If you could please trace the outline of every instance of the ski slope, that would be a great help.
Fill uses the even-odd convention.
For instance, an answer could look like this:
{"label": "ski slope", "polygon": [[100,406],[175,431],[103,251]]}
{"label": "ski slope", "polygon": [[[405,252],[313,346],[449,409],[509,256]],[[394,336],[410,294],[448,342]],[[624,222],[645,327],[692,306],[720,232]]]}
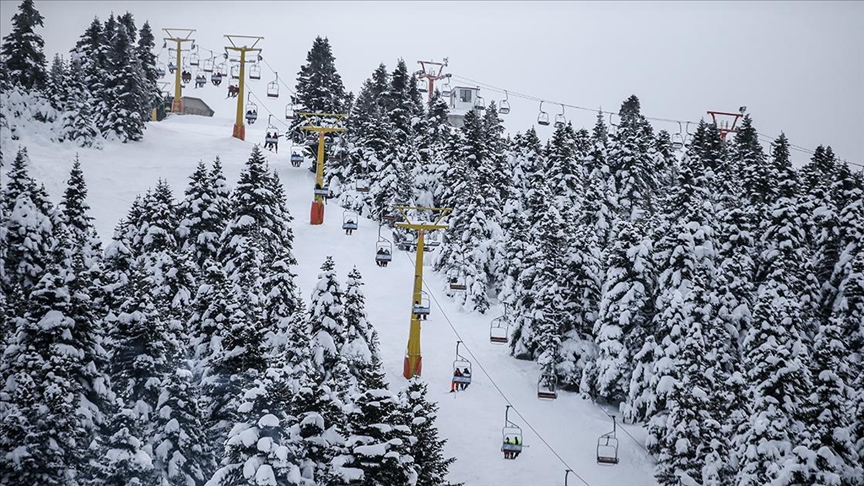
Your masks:
{"label": "ski slope", "polygon": [[[602,467],[595,462],[597,437],[611,430],[611,420],[599,407],[573,393],[560,393],[556,401],[541,401],[536,398],[537,364],[510,358],[507,345],[495,345],[489,342],[489,322],[503,311],[494,306],[487,315],[461,313],[444,292],[444,277],[432,272],[427,263],[424,279],[431,298],[431,315],[422,324],[423,377],[429,384],[429,399],[439,401],[438,429],[447,442],[444,453],[458,458],[451,468],[450,480],[471,486],[502,485],[551,486],[564,484],[565,469],[573,469],[568,485],[615,486],[654,486],[653,461],[643,447],[645,432],[640,426],[619,425],[619,465]],[[102,151],[52,144],[34,133],[3,148],[7,169],[19,145],[27,146],[32,163],[31,174],[44,185],[56,203],[61,198],[72,162],[78,153],[89,189],[88,202],[103,244],[109,243],[115,225],[124,217],[135,197],[155,186],[159,177],[167,181],[179,201],[199,160],[210,166],[217,155],[221,158],[229,187],[235,184],[254,143],[263,144],[268,110],[284,116],[284,102],[259,103],[259,121],[247,128],[247,142],[230,137],[236,99],[223,99],[226,83],[220,88],[187,89],[187,95],[203,98],[216,112],[215,117],[171,116],[159,123],[149,123],[143,142],[126,144],[108,143]],[[355,264],[363,277],[369,319],[379,332],[383,362],[393,391],[407,385],[401,374],[408,335],[415,254],[396,250],[393,261],[386,269],[376,266],[374,259],[378,228],[374,222],[361,218],[358,230],[348,237],[341,228],[343,210],[332,201],[326,207],[324,225],[312,226],[308,223],[314,178],[306,163],[301,169],[290,166],[290,147],[282,140],[279,154],[264,152],[283,182],[294,224],[297,283],[308,300],[325,256],[332,255],[343,286],[347,274]],[[513,405],[509,418],[523,429],[524,450],[516,460],[504,460],[500,451],[506,404]],[[462,354],[473,362],[472,384],[463,392],[448,394],[457,339],[463,340]],[[393,241],[388,229],[382,235]],[[263,82],[256,86],[263,96]]]}

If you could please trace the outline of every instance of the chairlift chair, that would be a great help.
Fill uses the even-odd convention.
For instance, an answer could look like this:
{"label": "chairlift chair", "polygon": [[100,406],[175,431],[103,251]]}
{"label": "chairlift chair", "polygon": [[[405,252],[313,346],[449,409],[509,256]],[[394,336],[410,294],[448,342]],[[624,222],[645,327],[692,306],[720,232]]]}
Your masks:
{"label": "chairlift chair", "polygon": [[203,72],[199,72],[196,76],[196,80],[195,83],[197,88],[203,87],[207,83],[207,79]]}
{"label": "chairlift chair", "polygon": [[420,301],[413,304],[413,313],[418,316],[423,315],[429,315],[430,311],[430,302],[428,293],[425,291],[421,291]]}
{"label": "chairlift chair", "polygon": [[165,64],[161,62],[157,62],[155,65],[155,69],[158,77],[160,78],[165,76],[166,72],[166,68]]}
{"label": "chairlift chair", "polygon": [[330,193],[328,185],[319,186],[315,185],[317,186],[314,189],[314,193],[317,197],[318,196],[328,197]]}
{"label": "chairlift chair", "polygon": [[539,125],[546,126],[550,125],[549,117],[548,113],[542,110],[543,101],[541,101],[540,104],[540,110],[538,116],[537,122]]}
{"label": "chairlift chair", "polygon": [[368,180],[363,179],[359,179],[355,181],[355,190],[360,193],[368,193],[370,190],[370,186]]}
{"label": "chairlift chair", "polygon": [[538,390],[537,395],[539,399],[548,399],[552,400],[557,399],[557,377],[554,373],[541,375],[538,381]]}
{"label": "chairlift chair", "polygon": [[196,53],[192,53],[189,55],[189,59],[188,61],[190,66],[198,66],[200,63],[199,59],[199,55]]}
{"label": "chairlift chair", "polygon": [[507,316],[500,316],[491,320],[490,329],[490,342],[494,344],[504,344],[508,343],[509,331],[509,322]]}
{"label": "chairlift chair", "polygon": [[345,210],[343,213],[343,217],[342,230],[354,230],[358,229],[358,225],[359,217],[357,213],[353,211]]}
{"label": "chairlift chair", "polygon": [[500,102],[500,105],[498,110],[499,114],[500,114],[504,115],[509,113],[510,111],[509,96],[506,90],[505,91],[505,99]]}
{"label": "chairlift chair", "polygon": [[613,431],[604,434],[599,437],[597,443],[597,463],[604,465],[615,465],[619,463],[618,453],[619,441],[616,436],[617,426],[614,414],[613,417]]}
{"label": "chairlift chair", "polygon": [[609,122],[611,130],[609,130],[613,133],[616,133],[619,125],[613,122],[613,118],[614,114],[610,112],[610,117]]}
{"label": "chairlift chair", "polygon": [[502,430],[502,444],[501,451],[509,454],[505,454],[505,459],[515,459],[516,457],[515,453],[521,453],[523,445],[522,428],[509,420],[509,409],[512,405],[507,405],[505,409],[505,424]]}
{"label": "chairlift chair", "polygon": [[448,273],[448,279],[451,290],[462,291],[468,290],[465,279],[464,270],[452,269]]}
{"label": "chairlift chair", "polygon": [[678,122],[679,128],[678,133],[672,135],[671,140],[671,146],[673,150],[679,150],[683,148],[684,144],[683,134],[683,130],[680,122]]}
{"label": "chairlift chair", "polygon": [[224,77],[228,75],[228,68],[225,62],[222,62],[214,66],[214,72],[218,72],[219,73]]}
{"label": "chairlift chair", "polygon": [[379,236],[379,240],[376,244],[376,262],[388,262],[392,261],[392,244],[385,238]]}
{"label": "chairlift chair", "polygon": [[302,155],[296,152],[292,152],[290,159],[293,167],[299,167],[301,166],[304,159]]}
{"label": "chairlift chair", "polygon": [[426,233],[426,237],[424,241],[424,246],[429,248],[430,250],[439,247],[441,244],[441,232],[429,232],[431,233]]}
{"label": "chairlift chair", "polygon": [[212,57],[202,61],[202,65],[201,67],[203,71],[207,73],[211,73],[214,72],[215,59]]}
{"label": "chairlift chair", "polygon": [[279,94],[279,90],[278,73],[273,73],[277,76],[275,80],[268,83],[267,88],[267,96],[271,98],[278,98]]}
{"label": "chairlift chair", "polygon": [[485,99],[481,96],[477,95],[475,98],[474,106],[474,109],[479,110],[485,110],[486,106],[485,103]]}
{"label": "chairlift chair", "polygon": [[239,65],[232,65],[230,69],[230,74],[232,79],[239,79],[240,73],[240,69]]}
{"label": "chairlift chair", "polygon": [[167,64],[168,69],[171,74],[174,74],[176,70],[176,66],[173,62],[169,61],[168,66]]}
{"label": "chairlift chair", "polygon": [[563,104],[561,105],[562,111],[561,113],[556,115],[555,120],[555,127],[558,128],[562,128],[566,125],[567,121],[564,112],[564,106]]}
{"label": "chairlift chair", "polygon": [[441,92],[441,96],[449,99],[452,93],[452,88],[449,82],[449,80],[447,80],[442,86]]}
{"label": "chairlift chair", "polygon": [[252,64],[249,69],[249,78],[253,80],[260,80],[261,78],[261,70],[260,66],[256,64]]}
{"label": "chairlift chair", "polygon": [[218,86],[221,84],[222,80],[223,77],[221,73],[217,71],[215,71],[211,73],[211,82],[214,86]]}
{"label": "chairlift chair", "polygon": [[[246,119],[247,123],[252,124],[257,120],[257,105],[253,102],[249,101],[246,105]],[[251,96],[251,91],[250,94]]]}
{"label": "chairlift chair", "polygon": [[[457,341],[456,348],[456,357],[453,363],[453,374],[452,383],[464,383],[466,386],[471,383],[471,379],[473,372],[471,361],[460,355],[459,348],[463,341]],[[457,369],[460,373],[458,376],[456,373]],[[466,369],[469,373],[464,373]]]}
{"label": "chairlift chair", "polygon": [[293,108],[293,104],[290,103],[286,105],[285,112],[285,119],[287,120],[291,120],[295,118],[295,113]]}

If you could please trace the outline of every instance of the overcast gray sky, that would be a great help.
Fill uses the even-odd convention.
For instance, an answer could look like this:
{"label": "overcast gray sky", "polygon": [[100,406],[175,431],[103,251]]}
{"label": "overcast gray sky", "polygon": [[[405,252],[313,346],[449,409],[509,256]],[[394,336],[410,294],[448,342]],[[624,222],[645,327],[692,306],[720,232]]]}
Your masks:
{"label": "overcast gray sky", "polygon": [[[217,51],[226,45],[222,34],[261,35],[263,55],[290,87],[295,85],[296,75],[316,35],[329,37],[346,89],[355,92],[381,61],[392,71],[398,58],[404,58],[410,69],[420,68],[416,61],[449,59],[449,73],[497,87],[551,101],[543,106],[552,116],[562,110],[554,102],[615,111],[630,93],[639,96],[645,116],[698,121],[709,110],[734,111],[745,104],[759,132],[773,138],[784,130],[792,143],[812,150],[819,144],[831,145],[839,157],[864,165],[864,2],[745,1],[601,2],[380,2],[56,1],[36,0],[36,6],[45,18],[46,55],[68,52],[95,16],[104,21],[110,13],[132,12],[139,27],[147,19],[159,40],[165,27],[197,29],[194,35],[200,46]],[[536,120],[539,103],[510,95],[511,113],[503,117],[510,133],[527,130]],[[0,34],[7,35],[19,1],[0,0]],[[578,127],[591,127],[596,114],[567,108],[565,114]],[[677,132],[677,124],[654,122],[656,128]],[[793,151],[795,165],[803,164],[810,156]],[[481,89],[487,102],[503,95]],[[537,127],[541,137],[549,137],[553,127]],[[265,66],[262,81],[272,77]]]}

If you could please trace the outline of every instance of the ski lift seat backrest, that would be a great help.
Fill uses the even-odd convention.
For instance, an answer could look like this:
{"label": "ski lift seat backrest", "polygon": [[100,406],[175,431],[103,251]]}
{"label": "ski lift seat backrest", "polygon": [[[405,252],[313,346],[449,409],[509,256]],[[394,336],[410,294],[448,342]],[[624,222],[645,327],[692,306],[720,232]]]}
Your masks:
{"label": "ski lift seat backrest", "polygon": [[250,66],[249,75],[250,79],[259,80],[261,77],[261,69],[259,65],[253,64],[254,65]]}
{"label": "ski lift seat backrest", "polygon": [[597,462],[600,464],[609,464],[611,465],[618,464],[619,460],[618,455],[618,448],[619,442],[617,438],[612,435],[612,433],[606,433],[598,439],[597,450]]}

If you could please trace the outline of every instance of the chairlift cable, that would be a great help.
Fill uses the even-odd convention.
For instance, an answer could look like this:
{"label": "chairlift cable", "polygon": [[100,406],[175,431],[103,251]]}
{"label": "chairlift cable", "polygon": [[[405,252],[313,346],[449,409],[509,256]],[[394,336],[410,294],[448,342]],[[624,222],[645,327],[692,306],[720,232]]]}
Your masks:
{"label": "chairlift cable", "polygon": [[252,90],[247,88],[247,90],[249,93],[250,97],[254,97],[257,101],[260,106],[264,108],[264,110],[281,124],[285,127],[289,132],[292,128],[291,126],[286,124],[277,116],[270,111],[264,103]]}
{"label": "chairlift cable", "polygon": [[[591,485],[577,473],[573,469],[528,421],[516,408],[512,403],[507,396],[494,380],[476,357],[455,328],[452,322],[446,314],[428,284],[424,280],[423,285],[427,289],[427,293],[436,304],[453,332],[460,341],[462,341],[463,347],[472,358],[472,363],[476,363],[477,367],[482,371],[505,401],[511,408],[514,412],[540,440],[558,459],[563,464],[579,479],[587,486]],[[406,253],[405,257],[410,260],[410,256]]]}
{"label": "chairlift cable", "polygon": [[[543,102],[595,113],[618,115],[614,112],[604,111],[601,109],[589,108],[581,106],[558,102],[501,88],[469,78],[453,74],[452,78],[466,81],[495,92],[502,93],[524,99],[537,102]],[[642,116],[647,120],[674,123],[688,123],[698,125],[698,122],[658,117]],[[813,154],[812,150],[790,144],[790,149],[795,149],[799,152]],[[864,164],[849,161],[844,159],[847,164],[864,168]],[[758,136],[773,141],[771,138],[761,134]]]}

